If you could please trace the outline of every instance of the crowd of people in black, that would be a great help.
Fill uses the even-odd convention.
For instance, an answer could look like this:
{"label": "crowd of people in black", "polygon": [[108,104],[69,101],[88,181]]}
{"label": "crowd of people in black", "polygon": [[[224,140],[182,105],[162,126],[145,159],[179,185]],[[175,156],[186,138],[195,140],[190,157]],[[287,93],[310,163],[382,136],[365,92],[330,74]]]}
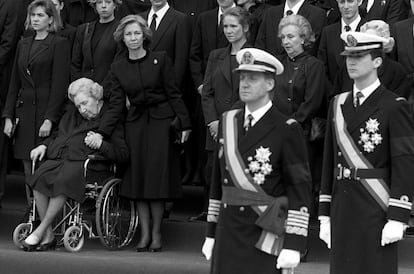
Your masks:
{"label": "crowd of people in black", "polygon": [[[214,148],[217,141],[220,117],[224,112],[241,105],[238,76],[232,72],[238,65],[235,55],[243,48],[260,48],[276,56],[284,66],[284,73],[277,75],[273,102],[279,111],[299,122],[306,137],[315,199],[320,188],[324,128],[328,103],[334,95],[353,89],[341,52],[345,49],[339,34],[349,31],[373,33],[386,39],[386,56],[378,74],[382,85],[400,96],[410,99],[414,84],[414,48],[413,23],[414,1],[401,0],[192,0],[0,0],[0,107],[3,133],[0,137],[0,204],[3,197],[7,170],[13,167],[8,155],[22,162],[26,179],[40,203],[39,215],[45,222],[26,239],[25,244],[29,250],[47,247],[55,240],[49,224],[67,197],[79,200],[79,190],[74,186],[68,189],[62,180],[55,185],[56,178],[64,178],[68,172],[79,170],[78,161],[84,159],[91,151],[97,151],[112,159],[127,162],[123,178],[122,195],[137,201],[141,235],[136,251],[161,250],[162,242],[160,229],[162,218],[169,206],[167,202],[181,197],[181,184],[197,181],[205,186],[205,208],[191,220],[206,220]],[[32,159],[50,159],[32,176]],[[31,192],[27,189],[28,203]]]}

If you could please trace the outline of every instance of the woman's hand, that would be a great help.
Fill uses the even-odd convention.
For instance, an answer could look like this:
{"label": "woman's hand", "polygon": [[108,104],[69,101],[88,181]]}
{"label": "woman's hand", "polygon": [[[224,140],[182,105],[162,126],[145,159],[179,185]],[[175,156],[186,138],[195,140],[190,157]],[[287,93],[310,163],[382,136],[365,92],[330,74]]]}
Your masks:
{"label": "woman's hand", "polygon": [[50,134],[52,126],[52,122],[50,120],[46,119],[45,119],[39,130],[39,137],[48,137]]}
{"label": "woman's hand", "polygon": [[218,130],[219,125],[219,121],[217,120],[215,121],[213,121],[208,124],[208,126],[210,134],[215,141],[217,140]]}
{"label": "woman's hand", "polygon": [[183,132],[182,130],[181,139],[181,143],[185,143],[188,139],[191,132],[191,130],[184,130]]}
{"label": "woman's hand", "polygon": [[101,147],[102,143],[103,137],[101,134],[90,131],[87,134],[87,135],[84,140],[85,143],[89,148],[94,149],[98,149]]}
{"label": "woman's hand", "polygon": [[5,135],[6,135],[10,138],[12,137],[13,133],[13,124],[10,118],[5,118],[4,130],[3,131]]}
{"label": "woman's hand", "polygon": [[40,161],[44,158],[47,148],[45,145],[39,145],[39,146],[32,150],[31,149],[30,156],[31,160],[33,161],[40,160]]}

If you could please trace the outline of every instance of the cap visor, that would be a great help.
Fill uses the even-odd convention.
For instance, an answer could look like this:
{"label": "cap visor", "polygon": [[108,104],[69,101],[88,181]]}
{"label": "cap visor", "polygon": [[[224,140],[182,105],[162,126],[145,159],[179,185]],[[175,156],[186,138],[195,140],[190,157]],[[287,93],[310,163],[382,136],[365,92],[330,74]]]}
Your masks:
{"label": "cap visor", "polygon": [[363,56],[371,52],[372,50],[372,49],[370,50],[362,50],[364,51],[359,50],[355,51],[345,50],[339,54],[342,56]]}
{"label": "cap visor", "polygon": [[233,70],[236,72],[244,71],[261,72],[271,73],[275,73],[275,70],[272,70],[272,69],[265,66],[259,65],[248,65],[242,64],[244,65],[239,65],[239,67]]}

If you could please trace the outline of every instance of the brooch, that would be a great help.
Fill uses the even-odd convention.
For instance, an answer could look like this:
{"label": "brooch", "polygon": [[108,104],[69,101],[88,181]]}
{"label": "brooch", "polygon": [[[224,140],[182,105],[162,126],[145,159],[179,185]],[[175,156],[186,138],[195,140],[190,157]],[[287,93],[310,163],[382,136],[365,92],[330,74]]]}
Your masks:
{"label": "brooch", "polygon": [[378,132],[380,123],[375,119],[369,118],[369,120],[365,122],[366,124],[365,129],[363,128],[360,129],[361,135],[360,133],[360,138],[358,143],[363,146],[364,150],[365,151],[369,153],[374,151],[375,147],[381,144],[382,140],[382,136]]}
{"label": "brooch", "polygon": [[256,184],[261,185],[263,184],[265,180],[265,176],[271,173],[272,171],[272,165],[268,163],[270,162],[270,157],[271,153],[269,148],[263,148],[262,146],[257,149],[256,150],[256,154],[254,157],[250,156],[248,158],[249,163],[248,165],[250,173],[253,175],[253,180],[254,180]]}

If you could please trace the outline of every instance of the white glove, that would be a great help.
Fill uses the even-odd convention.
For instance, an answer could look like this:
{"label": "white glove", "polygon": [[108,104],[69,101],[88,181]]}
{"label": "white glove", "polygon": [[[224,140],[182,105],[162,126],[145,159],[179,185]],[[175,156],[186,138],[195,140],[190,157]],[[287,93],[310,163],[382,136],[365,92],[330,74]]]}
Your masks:
{"label": "white glove", "polygon": [[384,226],[383,230],[382,231],[381,246],[401,240],[403,238],[403,234],[406,226],[406,224],[398,221],[392,220],[388,220],[388,221]]}
{"label": "white glove", "polygon": [[330,249],[331,247],[331,228],[330,217],[326,216],[320,216],[319,219],[320,223],[320,227],[319,238],[326,243],[328,248]]}
{"label": "white glove", "polygon": [[277,259],[277,263],[276,267],[277,269],[284,268],[288,269],[297,267],[300,261],[300,252],[296,250],[288,249],[282,249]]}
{"label": "white glove", "polygon": [[209,260],[210,260],[212,256],[213,248],[214,248],[215,240],[214,238],[206,237],[202,247],[202,253],[208,261]]}

